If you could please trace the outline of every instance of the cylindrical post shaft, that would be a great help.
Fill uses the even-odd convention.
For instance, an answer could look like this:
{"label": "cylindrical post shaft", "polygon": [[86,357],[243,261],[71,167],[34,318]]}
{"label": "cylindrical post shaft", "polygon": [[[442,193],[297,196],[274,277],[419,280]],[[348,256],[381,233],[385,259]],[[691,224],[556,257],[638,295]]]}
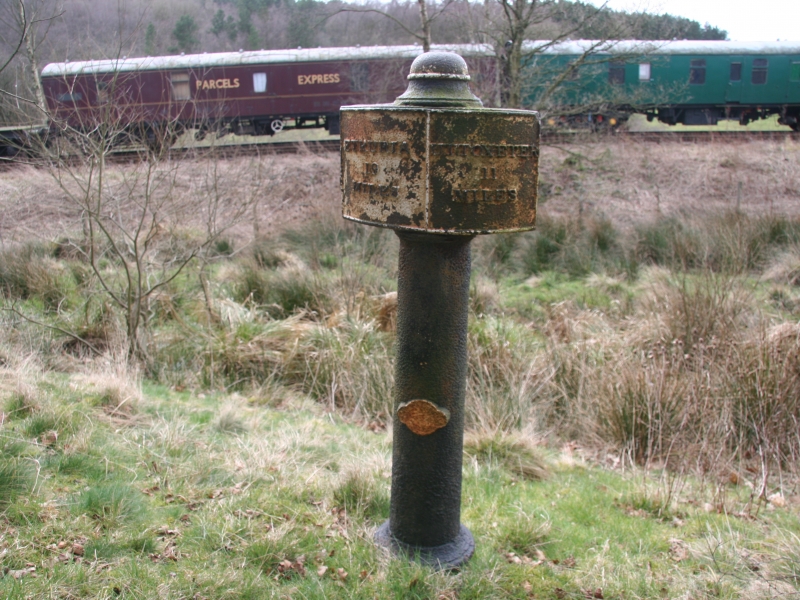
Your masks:
{"label": "cylindrical post shaft", "polygon": [[[465,392],[467,367],[467,332],[470,273],[470,237],[397,232],[400,239],[398,284],[397,342],[391,508],[388,528],[394,540],[426,562],[452,566],[468,559],[474,546],[471,535],[460,523],[461,482]],[[449,417],[445,425],[429,434],[417,434],[397,416],[399,408],[414,400],[425,400]]]}

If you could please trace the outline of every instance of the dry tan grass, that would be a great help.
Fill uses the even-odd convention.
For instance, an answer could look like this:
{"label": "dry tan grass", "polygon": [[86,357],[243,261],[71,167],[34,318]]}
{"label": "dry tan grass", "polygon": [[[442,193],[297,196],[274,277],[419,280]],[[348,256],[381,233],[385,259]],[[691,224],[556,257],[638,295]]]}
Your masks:
{"label": "dry tan grass", "polygon": [[656,144],[625,140],[562,146],[546,146],[542,149],[540,170],[541,192],[545,201],[541,211],[550,216],[566,216],[576,219],[580,210],[604,214],[619,226],[628,226],[662,216],[700,215],[713,214],[738,208],[750,215],[776,214],[793,217],[800,214],[800,143],[788,138],[782,141],[715,141],[699,144],[668,142]]}
{"label": "dry tan grass", "polygon": [[[669,142],[657,144],[610,139],[588,143],[543,147],[540,168],[542,215],[578,217],[580,210],[604,214],[618,226],[633,225],[662,215],[709,214],[737,208],[751,215],[774,214],[800,216],[800,143],[789,138],[775,141],[732,142],[723,140],[700,144]],[[179,227],[197,227],[203,225],[203,213],[192,210],[193,198],[200,198],[210,176],[223,195],[240,197],[244,193],[260,200],[253,216],[230,232],[238,248],[253,240],[320,215],[339,214],[339,155],[305,153],[296,155],[245,157],[226,159],[184,159],[176,165],[176,202],[185,206]],[[22,165],[0,171],[0,241],[7,243],[34,239],[49,240],[80,230],[80,216],[46,170]],[[113,165],[110,172],[120,177],[135,167],[130,165]]]}
{"label": "dry tan grass", "polygon": [[[6,414],[7,409],[24,412],[36,410],[41,402],[41,395],[37,385],[41,377],[41,366],[37,358],[33,353],[21,356],[13,352],[4,352],[0,348],[0,357],[2,361],[0,368],[0,427],[7,418],[15,416]],[[17,406],[8,406],[13,404]]]}
{"label": "dry tan grass", "polygon": [[83,372],[74,375],[72,381],[73,389],[85,390],[89,394],[96,398],[95,403],[109,418],[124,421],[132,417],[137,413],[143,397],[141,386],[141,375],[136,367],[127,361],[124,352],[115,354],[108,354],[94,361],[87,362]]}
{"label": "dry tan grass", "polygon": [[[270,235],[284,227],[301,223],[311,215],[319,215],[331,210],[337,210],[340,201],[338,187],[338,157],[329,154],[321,155],[304,153],[296,155],[268,155],[257,157],[186,159],[163,165],[164,169],[174,169],[173,188],[174,228],[179,229],[203,229],[207,216],[203,211],[210,187],[223,198],[222,212],[227,198],[238,207],[244,196],[255,201],[248,218],[228,233],[237,249],[259,236]],[[9,243],[37,240],[48,241],[67,235],[73,235],[81,231],[80,211],[59,186],[48,169],[21,165],[0,171],[0,242]],[[108,165],[107,176],[111,185],[133,179],[141,164]],[[73,171],[80,172],[80,166],[72,166]],[[217,220],[226,220],[223,213]]]}
{"label": "dry tan grass", "polygon": [[762,280],[782,284],[786,284],[795,286],[800,285],[800,248],[794,247],[778,256],[770,263],[765,271],[762,275]]}

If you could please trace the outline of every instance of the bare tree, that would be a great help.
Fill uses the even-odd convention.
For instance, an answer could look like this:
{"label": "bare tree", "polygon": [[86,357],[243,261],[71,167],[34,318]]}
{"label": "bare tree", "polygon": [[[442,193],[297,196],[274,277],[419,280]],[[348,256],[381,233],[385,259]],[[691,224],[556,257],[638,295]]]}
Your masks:
{"label": "bare tree", "polygon": [[[543,53],[549,48],[572,37],[577,32],[599,17],[606,9],[606,4],[586,12],[584,17],[576,22],[559,23],[557,19],[560,5],[556,0],[495,0],[498,9],[487,11],[488,34],[501,54],[503,71],[501,100],[505,106],[518,107],[522,105],[524,83],[523,76],[525,67],[534,55]],[[588,47],[577,62],[582,63],[597,47]],[[525,41],[539,38],[547,41],[527,46]],[[610,33],[604,39],[619,38],[621,32]],[[566,77],[568,73],[562,73],[561,82]],[[546,35],[536,35],[543,31]]]}
{"label": "bare tree", "polygon": [[213,152],[208,159],[193,162],[173,160],[169,152],[144,152],[132,163],[120,165],[111,160],[115,135],[125,131],[123,122],[103,122],[90,131],[71,129],[72,150],[79,147],[81,151],[65,156],[65,146],[55,149],[41,147],[43,165],[56,182],[69,206],[81,214],[82,235],[72,243],[73,251],[87,263],[99,290],[121,314],[129,359],[148,363],[148,325],[154,314],[154,301],[166,287],[195,263],[202,265],[217,241],[234,226],[252,215],[264,168],[247,168],[256,178],[240,177],[247,184],[234,188],[220,183],[221,171],[226,168]]}
{"label": "bare tree", "polygon": [[11,50],[5,61],[0,64],[0,73],[2,73],[11,63],[21,50],[25,41],[28,28],[28,17],[24,7],[24,3],[20,1],[21,16],[20,20],[21,28],[19,31],[14,31],[8,40],[5,35],[1,38],[3,42],[10,45]]}
{"label": "bare tree", "polygon": [[346,6],[338,8],[325,17],[326,21],[340,14],[349,13],[375,14],[386,18],[408,35],[420,42],[424,52],[429,52],[432,44],[432,25],[455,0],[443,0],[440,5],[434,1],[429,4],[428,0],[417,0],[420,21],[420,25],[418,29],[410,27],[390,11],[373,7],[362,7]]}
{"label": "bare tree", "polygon": [[[28,71],[28,78],[34,94],[33,104],[41,113],[46,113],[47,108],[39,77],[38,54],[39,46],[46,37],[54,21],[64,13],[62,7],[51,0],[10,0],[0,15],[0,23],[4,31],[8,32],[2,41],[11,49],[10,55],[0,65],[0,73],[9,66],[16,57],[24,56]],[[1,94],[14,96],[18,95],[0,89]],[[17,97],[16,99],[29,102],[28,99]]]}

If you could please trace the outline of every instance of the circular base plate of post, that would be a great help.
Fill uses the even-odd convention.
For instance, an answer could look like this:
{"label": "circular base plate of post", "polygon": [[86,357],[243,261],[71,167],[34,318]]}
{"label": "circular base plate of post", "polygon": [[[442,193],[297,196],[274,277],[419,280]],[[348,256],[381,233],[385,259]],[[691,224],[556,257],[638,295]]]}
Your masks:
{"label": "circular base plate of post", "polygon": [[439,570],[454,569],[465,563],[473,555],[475,548],[474,538],[469,530],[462,523],[458,534],[455,539],[448,543],[438,546],[423,547],[406,544],[393,537],[390,530],[390,524],[388,520],[379,527],[374,536],[376,544],[387,549],[395,556],[403,556]]}

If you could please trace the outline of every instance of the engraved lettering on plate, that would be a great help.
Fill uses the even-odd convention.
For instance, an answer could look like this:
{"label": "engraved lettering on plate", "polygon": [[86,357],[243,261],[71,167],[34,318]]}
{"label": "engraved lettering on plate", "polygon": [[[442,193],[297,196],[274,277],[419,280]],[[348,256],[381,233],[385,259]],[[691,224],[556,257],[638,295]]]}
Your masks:
{"label": "engraved lettering on plate", "polygon": [[510,111],[463,111],[457,113],[432,115],[430,132],[431,144],[431,187],[445,201],[432,203],[430,209],[430,224],[432,229],[486,231],[526,229],[535,222],[538,151],[535,139],[530,139],[532,115]]}
{"label": "engraved lettering on plate", "polygon": [[419,111],[392,110],[388,111],[341,111],[343,167],[344,216],[355,220],[387,225],[422,229],[426,228],[425,147],[425,114]]}
{"label": "engraved lettering on plate", "polygon": [[502,110],[427,109],[347,107],[341,111],[343,214],[345,218],[376,225],[435,232],[468,234],[531,229],[535,223],[538,162],[538,122],[535,114],[524,111]]}

